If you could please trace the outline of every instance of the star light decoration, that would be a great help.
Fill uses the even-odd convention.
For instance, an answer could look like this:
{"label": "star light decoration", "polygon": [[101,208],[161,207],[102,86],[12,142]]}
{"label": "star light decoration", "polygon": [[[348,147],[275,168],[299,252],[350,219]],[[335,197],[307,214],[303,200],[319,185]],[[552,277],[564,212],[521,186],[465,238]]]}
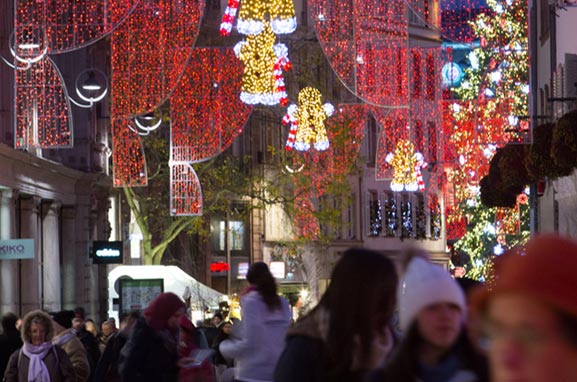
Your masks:
{"label": "star light decoration", "polygon": [[293,1],[289,0],[228,0],[227,8],[224,13],[220,29],[221,35],[230,35],[240,4],[240,11],[238,16],[237,27],[238,32],[245,35],[253,35],[261,33],[265,28],[267,20],[264,16],[268,14],[272,31],[276,34],[288,34],[295,31],[297,24]]}
{"label": "star light decoration", "polygon": [[176,216],[201,215],[203,210],[201,185],[192,164],[205,161],[219,154],[230,146],[232,142],[242,131],[252,111],[252,107],[241,102],[238,98],[243,73],[240,65],[235,65],[237,60],[232,49],[216,48],[195,48],[178,87],[172,95],[170,100],[172,121],[171,128],[171,155],[170,159],[171,175],[171,214]]}
{"label": "star light decoration", "polygon": [[393,167],[394,173],[390,185],[391,190],[395,192],[401,192],[405,190],[411,192],[418,191],[424,191],[425,187],[421,169],[426,168],[427,164],[424,160],[423,155],[419,152],[415,152],[415,147],[409,140],[401,140],[397,145],[394,152],[388,154],[385,160]]}
{"label": "star light decoration", "polygon": [[48,53],[62,53],[72,51],[88,45],[112,32],[134,9],[139,0],[53,0],[49,1],[39,0],[15,0],[14,41],[16,47],[26,44],[29,48],[40,44],[46,45]]}
{"label": "star light decoration", "polygon": [[15,148],[21,149],[34,148],[71,148],[73,144],[72,127],[72,114],[68,94],[61,74],[50,57],[45,57],[41,60],[33,64],[26,70],[15,69],[15,96],[14,100],[15,114]]}
{"label": "star light decoration", "polygon": [[286,144],[286,150],[308,151],[312,146],[315,150],[320,151],[328,150],[329,142],[325,126],[325,119],[334,114],[334,106],[329,103],[322,104],[322,96],[320,90],[310,87],[306,87],[299,92],[298,97],[298,106],[294,104],[289,106],[286,114],[283,118],[282,123],[286,125],[290,124],[290,129]]}
{"label": "star light decoration", "polygon": [[292,66],[288,57],[288,50],[285,44],[279,43],[275,44],[276,37],[271,28],[269,23],[265,23],[263,31],[259,34],[247,36],[246,40],[238,42],[234,48],[234,52],[244,65],[243,83],[240,98],[243,102],[252,105],[256,104],[271,105],[281,104],[285,107],[288,102],[288,98],[283,77],[283,70],[290,70]]}

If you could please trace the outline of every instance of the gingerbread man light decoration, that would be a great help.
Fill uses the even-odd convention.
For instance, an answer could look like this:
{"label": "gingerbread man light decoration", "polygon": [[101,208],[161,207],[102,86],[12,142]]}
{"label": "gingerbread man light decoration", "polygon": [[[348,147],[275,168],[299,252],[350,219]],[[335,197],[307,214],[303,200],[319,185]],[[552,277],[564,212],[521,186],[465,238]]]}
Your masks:
{"label": "gingerbread man light decoration", "polygon": [[283,77],[283,70],[289,70],[292,66],[288,57],[288,48],[282,43],[275,44],[276,40],[276,36],[272,31],[269,24],[265,23],[264,29],[260,34],[247,36],[247,39],[236,44],[234,48],[235,53],[244,64],[244,69],[242,89],[240,97],[244,103],[251,104],[275,105],[280,103],[285,107],[288,101],[286,89]]}
{"label": "gingerbread man light decoration", "polygon": [[266,23],[265,14],[268,14],[272,30],[275,34],[286,34],[294,32],[297,24],[293,0],[242,0],[242,5],[240,0],[228,0],[228,4],[223,17],[220,29],[221,35],[229,35],[231,30],[240,4],[240,10],[237,25],[238,32],[245,35],[258,34],[262,32]]}
{"label": "gingerbread man light decoration", "polygon": [[421,152],[416,152],[413,144],[408,139],[402,139],[397,144],[394,153],[389,153],[385,159],[393,168],[394,172],[390,187],[392,191],[399,192],[404,190],[409,191],[423,191],[425,187],[421,169],[428,167]]}
{"label": "gingerbread man light decoration", "polygon": [[287,113],[282,120],[283,124],[290,124],[290,129],[285,148],[290,152],[293,148],[299,151],[308,151],[312,145],[318,151],[323,151],[328,149],[329,145],[329,141],[324,123],[325,119],[334,113],[334,106],[328,103],[322,104],[322,97],[319,90],[311,87],[306,87],[299,92],[298,97],[298,106],[293,104],[288,107]]}

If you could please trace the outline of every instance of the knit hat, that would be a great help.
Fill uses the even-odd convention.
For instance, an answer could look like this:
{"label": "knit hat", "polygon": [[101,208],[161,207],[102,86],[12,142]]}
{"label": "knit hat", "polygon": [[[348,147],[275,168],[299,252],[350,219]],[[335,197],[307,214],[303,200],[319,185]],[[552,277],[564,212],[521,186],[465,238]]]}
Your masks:
{"label": "knit hat", "polygon": [[490,298],[498,294],[507,293],[520,293],[550,305],[577,318],[577,290],[574,286],[577,282],[577,241],[554,234],[545,234],[531,239],[524,248],[517,248],[508,252],[500,257],[499,262],[495,264],[495,280],[490,291],[485,288],[475,295],[472,302],[478,310],[484,310]]}
{"label": "knit hat", "polygon": [[397,297],[399,312],[399,323],[401,330],[407,331],[411,324],[422,309],[430,305],[438,303],[452,303],[458,306],[464,314],[466,311],[466,303],[464,294],[462,289],[446,270],[440,266],[436,265],[421,257],[414,257],[410,261],[403,276],[401,277],[399,287],[397,291]]}
{"label": "knit hat", "polygon": [[52,320],[60,325],[66,329],[68,329],[72,327],[72,321],[75,316],[74,312],[70,310],[64,310],[59,312],[51,313]]}
{"label": "knit hat", "polygon": [[184,303],[176,294],[168,292],[169,293],[162,293],[150,302],[148,306],[143,313],[149,326],[156,330],[162,330],[167,329],[167,321],[176,311],[185,307]]}

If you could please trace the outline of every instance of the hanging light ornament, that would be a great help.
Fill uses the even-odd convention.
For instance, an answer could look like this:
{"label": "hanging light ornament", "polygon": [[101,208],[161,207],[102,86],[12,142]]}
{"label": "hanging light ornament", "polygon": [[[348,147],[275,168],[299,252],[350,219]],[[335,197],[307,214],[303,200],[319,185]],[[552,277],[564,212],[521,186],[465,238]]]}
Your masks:
{"label": "hanging light ornament", "polygon": [[41,60],[33,64],[26,70],[15,69],[15,148],[21,149],[34,148],[69,148],[73,146],[72,127],[72,117],[68,94],[64,81],[54,62],[49,57],[45,57]]}
{"label": "hanging light ornament", "polygon": [[299,92],[298,97],[298,106],[293,104],[288,107],[287,113],[283,119],[283,124],[290,124],[290,130],[286,145],[286,150],[308,151],[311,147],[311,143],[315,150],[320,151],[328,150],[329,142],[325,126],[325,119],[334,113],[334,107],[329,103],[321,104],[322,96],[319,90],[311,87],[306,87]]}
{"label": "hanging light ornament", "polygon": [[397,145],[394,152],[387,155],[386,160],[393,168],[394,172],[390,187],[392,191],[399,192],[404,190],[409,191],[424,191],[425,187],[421,169],[426,168],[427,164],[424,160],[423,156],[420,152],[416,152],[413,144],[407,140],[401,140]]}
{"label": "hanging light ornament", "polygon": [[126,119],[151,112],[156,109],[170,96],[183,72],[191,53],[199,31],[201,18],[205,1],[183,0],[176,2],[172,0],[155,0],[153,1],[141,1],[131,15],[112,33],[112,73],[111,80],[112,118]]}
{"label": "hanging light ornament", "polygon": [[[22,41],[27,40],[30,36],[30,31],[42,31],[48,53],[52,54],[72,51],[90,44],[112,32],[134,9],[140,0],[53,0],[49,1],[27,0],[15,0],[15,17],[14,22],[16,46],[22,45]],[[40,40],[36,39],[35,41],[28,40],[27,44],[28,48],[41,44]]]}
{"label": "hanging light ornament", "polygon": [[320,44],[331,66],[343,84],[354,94],[369,104],[381,106],[399,106],[408,104],[408,23],[406,2],[402,0],[383,1],[369,0],[357,0],[344,2],[329,0],[310,0],[309,5]]}
{"label": "hanging light ornament", "polygon": [[171,116],[171,156],[170,160],[171,174],[171,214],[176,216],[193,215],[201,215],[203,210],[201,186],[192,164],[208,160],[226,150],[241,132],[249,117],[252,107],[244,104],[238,99],[242,78],[242,67],[234,64],[237,60],[232,49],[216,48],[195,48],[177,88],[170,98]]}
{"label": "hanging light ornament", "polygon": [[244,71],[242,89],[240,95],[240,99],[245,103],[252,105],[256,104],[271,105],[282,104],[284,107],[288,102],[285,84],[282,74],[284,70],[289,70],[292,66],[289,60],[287,46],[281,43],[275,44],[276,37],[271,28],[269,23],[265,23],[264,29],[260,34],[247,36],[246,40],[240,42],[235,45],[234,50],[235,54],[244,63]]}
{"label": "hanging light ornament", "polygon": [[224,13],[220,29],[221,35],[230,35],[239,6],[240,10],[237,25],[237,29],[239,33],[247,35],[260,34],[265,28],[266,22],[265,15],[269,14],[271,29],[276,34],[288,34],[295,31],[297,24],[293,1],[291,0],[241,0],[228,0],[228,4]]}
{"label": "hanging light ornament", "polygon": [[133,120],[119,120],[113,120],[112,127],[112,143],[113,147],[112,154],[113,176],[113,183],[114,187],[142,187],[147,186],[148,182],[146,163],[145,155],[140,136],[137,132],[138,128]]}
{"label": "hanging light ornament", "polygon": [[357,157],[364,134],[366,122],[366,106],[361,104],[341,104],[336,107],[334,116],[326,121],[327,136],[332,143],[326,151],[312,151],[303,152],[298,155],[292,155],[292,168],[300,170],[291,172],[295,186],[295,206],[297,214],[295,223],[298,237],[311,240],[318,238],[319,224],[314,214],[314,208],[311,201],[317,199],[326,194],[329,185],[339,179],[347,177]]}

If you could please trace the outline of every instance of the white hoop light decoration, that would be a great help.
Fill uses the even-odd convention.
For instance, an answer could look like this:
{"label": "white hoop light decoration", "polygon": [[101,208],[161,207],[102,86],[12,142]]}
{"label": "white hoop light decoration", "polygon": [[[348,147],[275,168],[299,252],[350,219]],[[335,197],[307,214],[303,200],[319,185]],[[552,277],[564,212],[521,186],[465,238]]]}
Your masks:
{"label": "white hoop light decoration", "polygon": [[[38,33],[37,37],[39,41],[35,42],[21,43],[23,44],[16,45],[15,30],[13,30],[10,36],[9,49],[13,57],[20,63],[25,64],[24,68],[15,64],[15,68],[19,70],[28,70],[33,64],[42,60],[47,54],[48,50],[48,46],[46,43],[46,35],[44,31],[40,29],[37,29]],[[17,51],[26,51],[29,53],[24,56],[19,55]]]}
{"label": "white hoop light decoration", "polygon": [[[152,132],[159,128],[162,123],[162,118],[155,116],[151,113],[142,116],[138,116],[133,119],[138,129],[133,131],[141,136],[147,136]],[[140,120],[145,120],[149,122],[154,120],[157,119],[152,125],[146,125],[141,123]]]}
{"label": "white hoop light decoration", "polygon": [[[91,68],[83,71],[78,75],[75,81],[75,88],[77,96],[82,100],[88,103],[87,105],[78,102],[71,98],[69,99],[77,106],[85,108],[90,108],[96,103],[104,99],[108,92],[108,80],[105,74],[100,69]],[[86,88],[86,81],[92,78],[95,82],[94,88]],[[82,89],[90,92],[94,92],[93,96],[83,94]],[[99,80],[95,79],[98,75]]]}

